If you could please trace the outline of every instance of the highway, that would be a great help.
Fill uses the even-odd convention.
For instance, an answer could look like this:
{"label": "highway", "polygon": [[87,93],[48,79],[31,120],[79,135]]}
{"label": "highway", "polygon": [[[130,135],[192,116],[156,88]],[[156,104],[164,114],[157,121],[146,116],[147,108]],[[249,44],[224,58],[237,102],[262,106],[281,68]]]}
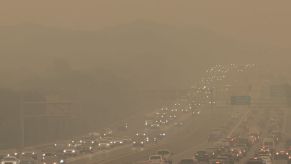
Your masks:
{"label": "highway", "polygon": [[[285,138],[291,137],[291,130],[288,128],[291,124],[289,109],[282,105],[278,104],[264,103],[266,95],[262,94],[263,85],[255,80],[256,84],[249,80],[247,84],[244,80],[248,77],[253,65],[238,66],[234,65],[227,66],[217,65],[206,70],[206,74],[189,92],[185,97],[179,98],[172,104],[168,104],[149,113],[144,115],[132,115],[119,122],[116,121],[103,129],[108,129],[102,132],[96,132],[75,137],[70,140],[64,141],[60,141],[57,143],[28,148],[25,151],[35,151],[38,155],[38,159],[36,163],[45,164],[50,164],[47,160],[44,154],[48,152],[53,152],[54,157],[58,157],[55,161],[56,164],[63,164],[59,161],[64,161],[68,164],[137,164],[146,163],[149,157],[156,154],[158,150],[168,150],[172,153],[171,160],[173,164],[177,163],[181,160],[187,158],[194,158],[196,152],[210,148],[217,147],[216,144],[226,139],[233,138],[237,139],[237,136],[249,137],[247,127],[257,127],[261,133],[261,139],[270,135],[268,129],[271,125],[269,120],[276,115],[280,116],[277,122],[282,122],[279,131],[284,134]],[[229,103],[230,96],[237,94],[245,94],[252,97],[252,104],[237,105],[233,105]],[[256,141],[246,155],[239,160],[235,162],[244,164],[251,158],[255,156],[261,143]],[[209,137],[213,132],[217,130],[223,134],[214,142],[209,142]],[[284,164],[287,160],[273,160],[273,163]],[[276,149],[282,149],[284,144],[284,139],[276,147]],[[15,150],[8,150],[10,155],[14,155],[18,157],[20,153],[14,154]],[[248,89],[251,84],[256,89],[250,90]],[[134,143],[142,143],[143,144],[135,147]],[[280,114],[276,113],[279,110],[283,112]],[[72,150],[72,154],[67,154],[70,150]],[[79,153],[84,150],[87,151],[84,153]],[[155,142],[151,141],[155,138]],[[101,147],[102,143],[105,147]]]}

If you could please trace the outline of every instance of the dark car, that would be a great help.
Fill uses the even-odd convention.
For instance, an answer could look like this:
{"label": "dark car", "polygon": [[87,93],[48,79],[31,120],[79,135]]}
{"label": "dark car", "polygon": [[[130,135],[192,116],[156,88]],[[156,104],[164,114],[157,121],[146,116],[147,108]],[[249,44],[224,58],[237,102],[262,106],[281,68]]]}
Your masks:
{"label": "dark car", "polygon": [[264,161],[262,159],[258,158],[254,157],[256,158],[252,158],[247,161],[246,164],[264,164]]}
{"label": "dark car", "polygon": [[39,155],[35,152],[22,152],[21,155],[21,157],[27,158],[31,158],[35,160],[39,159],[37,158],[38,156]]}
{"label": "dark car", "polygon": [[178,163],[181,164],[198,164],[198,162],[196,160],[192,159],[183,159]]}
{"label": "dark car", "polygon": [[195,159],[197,159],[199,161],[209,161],[209,154],[205,151],[197,151],[195,155]]}
{"label": "dark car", "polygon": [[289,153],[287,151],[281,150],[282,151],[277,151],[274,155],[274,159],[277,160],[287,160],[289,156]]}
{"label": "dark car", "polygon": [[93,153],[94,151],[94,147],[90,145],[83,145],[79,147],[78,148],[79,152],[82,153]]}
{"label": "dark car", "polygon": [[20,164],[37,164],[36,161],[30,158],[31,159],[22,159],[20,160]]}

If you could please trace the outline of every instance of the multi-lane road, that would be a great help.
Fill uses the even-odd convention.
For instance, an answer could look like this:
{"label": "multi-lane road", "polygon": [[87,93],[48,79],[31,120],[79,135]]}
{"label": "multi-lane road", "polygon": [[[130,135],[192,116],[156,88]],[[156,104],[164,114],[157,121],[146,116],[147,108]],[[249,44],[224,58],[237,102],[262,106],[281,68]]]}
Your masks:
{"label": "multi-lane road", "polygon": [[[181,159],[190,158],[194,158],[195,152],[216,146],[217,142],[234,137],[238,135],[245,136],[249,135],[246,128],[257,127],[261,133],[261,138],[268,137],[270,120],[281,110],[280,117],[277,121],[283,124],[276,129],[283,134],[285,138],[291,137],[291,130],[287,127],[291,127],[291,122],[290,118],[291,114],[286,107],[277,104],[270,108],[270,103],[261,103],[261,99],[265,98],[261,91],[262,89],[260,83],[252,84],[250,79],[246,78],[251,72],[253,65],[217,65],[208,69],[205,76],[191,88],[186,96],[179,98],[172,104],[166,104],[162,107],[152,112],[145,115],[133,115],[119,122],[119,124],[109,125],[105,131],[78,136],[66,141],[61,141],[57,144],[50,144],[31,148],[24,150],[27,152],[32,151],[38,155],[38,159],[33,161],[34,163],[59,164],[63,163],[76,164],[130,164],[147,163],[150,155],[154,155],[159,150],[169,150],[171,153],[171,161],[178,164]],[[228,101],[233,94],[244,94],[252,97],[252,105],[231,105]],[[261,145],[260,141],[256,141],[246,155],[235,163],[247,163],[248,159],[256,156],[257,150]],[[215,142],[209,142],[209,137],[212,132],[217,130],[223,134],[223,136],[218,137]],[[21,158],[21,153],[10,150],[9,155]],[[46,154],[52,153],[57,159],[51,162]],[[283,140],[274,149],[283,149]],[[283,163],[287,160],[273,160],[273,163]],[[250,90],[250,85],[256,89]],[[135,143],[141,144],[136,146]],[[71,155],[67,153],[71,151]]]}

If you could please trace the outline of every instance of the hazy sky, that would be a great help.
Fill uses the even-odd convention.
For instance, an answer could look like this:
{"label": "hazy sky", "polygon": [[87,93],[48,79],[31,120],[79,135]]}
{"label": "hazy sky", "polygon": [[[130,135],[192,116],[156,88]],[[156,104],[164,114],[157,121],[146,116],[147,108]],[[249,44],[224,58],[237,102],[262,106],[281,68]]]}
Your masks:
{"label": "hazy sky", "polygon": [[271,44],[278,46],[288,47],[291,40],[290,38],[291,20],[290,22],[291,12],[290,8],[291,4],[291,0],[196,0],[1,0],[0,5],[0,24],[4,25],[24,23],[33,23],[61,27],[79,29],[88,29],[93,30],[125,23],[139,19],[143,19],[178,26],[200,26],[214,30],[218,32],[246,40]]}

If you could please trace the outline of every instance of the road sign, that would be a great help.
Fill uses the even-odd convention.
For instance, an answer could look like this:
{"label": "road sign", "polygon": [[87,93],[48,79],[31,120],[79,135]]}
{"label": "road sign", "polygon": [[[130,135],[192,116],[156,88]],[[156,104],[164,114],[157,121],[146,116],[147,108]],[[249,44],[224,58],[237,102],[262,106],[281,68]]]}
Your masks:
{"label": "road sign", "polygon": [[231,105],[250,105],[251,103],[251,97],[249,96],[231,96]]}

